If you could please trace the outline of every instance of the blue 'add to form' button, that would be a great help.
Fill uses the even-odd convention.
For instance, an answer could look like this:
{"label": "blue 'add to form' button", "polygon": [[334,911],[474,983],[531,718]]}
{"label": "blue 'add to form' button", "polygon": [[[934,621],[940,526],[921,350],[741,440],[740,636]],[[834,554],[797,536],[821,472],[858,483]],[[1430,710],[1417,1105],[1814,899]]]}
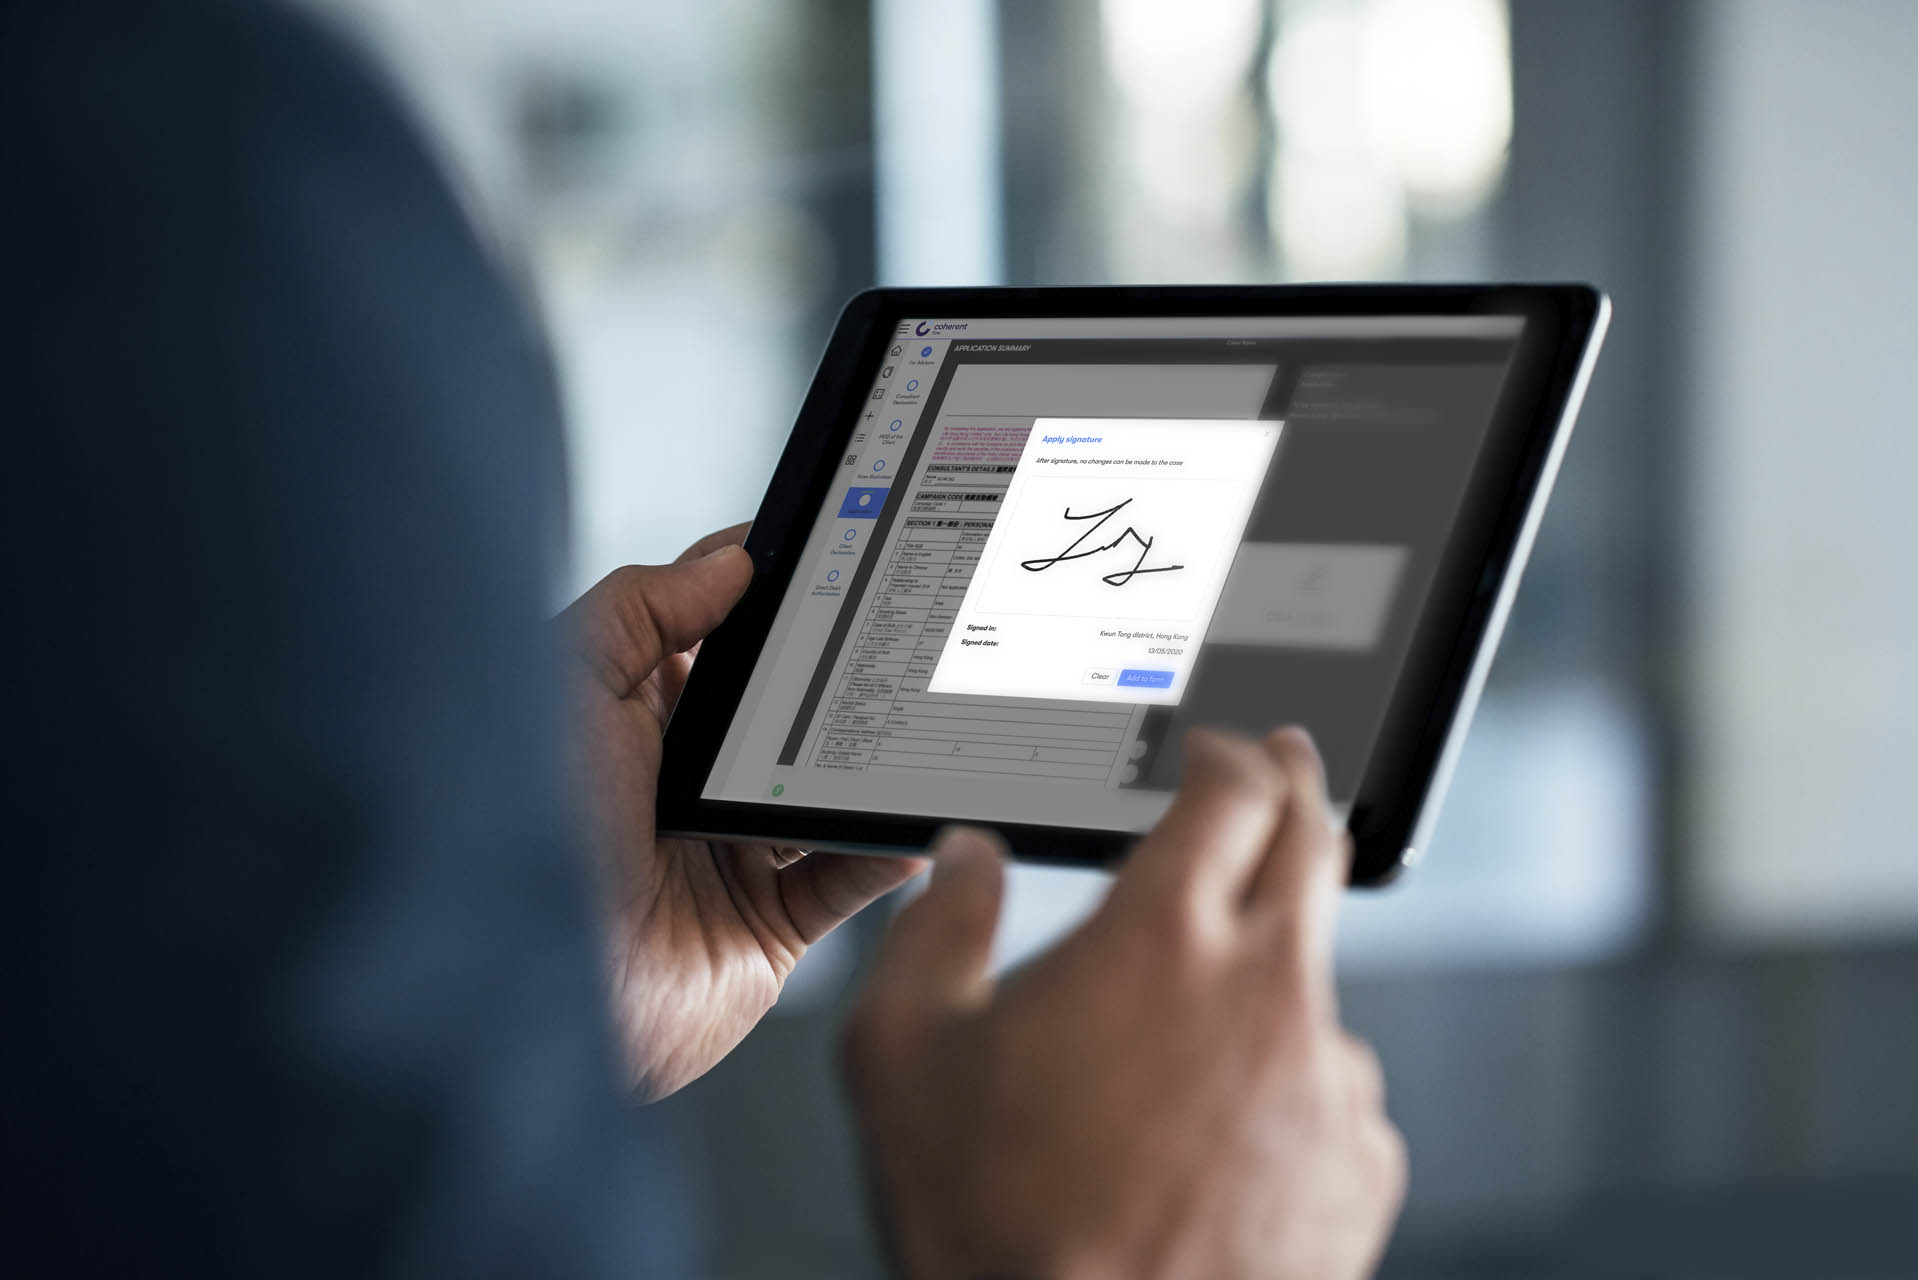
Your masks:
{"label": "blue 'add to form' button", "polygon": [[1117,684],[1122,687],[1165,689],[1170,687],[1173,681],[1174,672],[1166,670],[1134,669],[1125,669],[1120,672]]}

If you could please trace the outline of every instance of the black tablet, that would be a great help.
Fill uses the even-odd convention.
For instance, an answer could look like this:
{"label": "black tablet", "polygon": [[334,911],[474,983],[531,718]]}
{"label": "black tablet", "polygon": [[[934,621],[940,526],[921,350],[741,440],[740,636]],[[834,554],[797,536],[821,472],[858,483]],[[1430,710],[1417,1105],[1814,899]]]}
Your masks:
{"label": "black tablet", "polygon": [[1204,724],[1255,733],[1295,723],[1313,732],[1356,848],[1353,881],[1376,884],[1413,860],[1429,830],[1594,363],[1610,306],[1585,285],[873,290],[844,310],[745,544],[757,574],[744,600],[704,644],[667,733],[657,809],[661,830],[875,853],[916,852],[948,821],[990,824],[1025,858],[1094,865],[1113,861],[1165,809],[1180,777],[1183,731]]}

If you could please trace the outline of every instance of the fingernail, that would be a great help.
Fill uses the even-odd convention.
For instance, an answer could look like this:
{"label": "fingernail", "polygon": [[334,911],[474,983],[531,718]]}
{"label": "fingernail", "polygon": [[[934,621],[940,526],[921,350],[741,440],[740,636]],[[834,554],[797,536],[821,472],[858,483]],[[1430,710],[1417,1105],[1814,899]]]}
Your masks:
{"label": "fingernail", "polygon": [[935,878],[941,875],[942,869],[957,861],[980,854],[997,854],[996,840],[988,833],[976,827],[956,825],[944,828],[936,835],[931,851],[933,857]]}

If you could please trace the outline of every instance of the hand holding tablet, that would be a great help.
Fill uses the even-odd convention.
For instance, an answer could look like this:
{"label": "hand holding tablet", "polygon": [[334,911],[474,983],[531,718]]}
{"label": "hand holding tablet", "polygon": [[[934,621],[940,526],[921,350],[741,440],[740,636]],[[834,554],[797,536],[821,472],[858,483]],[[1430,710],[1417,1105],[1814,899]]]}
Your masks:
{"label": "hand holding tablet", "polygon": [[1307,726],[1323,750],[1332,798],[1356,841],[1355,882],[1380,881],[1412,858],[1429,827],[1593,363],[1609,308],[1584,286],[872,291],[848,304],[747,542],[757,573],[743,602],[707,642],[670,729],[658,800],[662,829],[864,852],[916,852],[948,820],[992,824],[1020,857],[1107,863],[1163,814],[1182,771],[1185,730],[1214,724],[1256,734],[1283,723]]}
{"label": "hand holding tablet", "polygon": [[576,656],[577,757],[606,910],[609,993],[631,1087],[644,1100],[669,1094],[703,1073],[734,1047],[771,1006],[805,950],[839,923],[922,868],[920,860],[801,853],[769,842],[675,839],[656,832],[653,783],[659,772],[662,734],[691,667],[690,653],[745,592],[752,570],[739,545],[746,528],[738,526],[704,538],[671,565],[623,567],[587,591],[559,619]]}

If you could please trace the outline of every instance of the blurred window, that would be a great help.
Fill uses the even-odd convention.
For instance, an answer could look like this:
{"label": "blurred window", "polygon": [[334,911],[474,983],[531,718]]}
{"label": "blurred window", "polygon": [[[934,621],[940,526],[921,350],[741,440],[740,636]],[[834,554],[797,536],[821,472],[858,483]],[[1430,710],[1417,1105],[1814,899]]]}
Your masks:
{"label": "blurred window", "polygon": [[1687,685],[1698,759],[1685,908],[1714,935],[1745,941],[1906,934],[1918,920],[1918,866],[1907,803],[1918,768],[1918,575],[1911,525],[1918,453],[1910,375],[1918,278],[1918,77],[1918,5],[1708,5],[1700,80],[1700,234],[1688,279],[1702,323],[1696,327],[1691,578],[1696,615]]}
{"label": "blurred window", "polygon": [[680,5],[608,4],[593,0],[323,0],[357,24],[390,62],[511,252],[525,255],[558,356],[571,433],[574,557],[571,587],[581,588],[622,563],[670,558],[697,535],[753,515],[826,331],[844,298],[874,277],[869,15],[863,6],[817,0],[777,4],[729,0]]}
{"label": "blurred window", "polygon": [[[1504,0],[1226,0],[1189,7],[1142,0],[1006,8],[1004,83],[1018,102],[1007,144],[1009,268],[1033,283],[1483,278],[1510,274],[1498,216],[1515,125],[1510,20]],[[1638,937],[1652,909],[1655,805],[1644,716],[1629,676],[1600,662],[1523,675],[1537,641],[1522,607],[1483,705],[1429,855],[1400,890],[1353,899],[1342,938],[1347,970],[1447,963],[1559,962],[1611,955]],[[1013,881],[1006,957],[1028,954],[1082,914],[1097,897],[1058,873],[1022,872]],[[1575,553],[1536,561],[1525,594],[1573,588],[1593,567]]]}
{"label": "blurred window", "polygon": [[[1527,182],[1558,189],[1560,175],[1534,178],[1577,121],[1560,102],[1526,110],[1514,80],[1512,16],[1503,0],[1220,0],[1195,7],[1129,0],[1016,5],[987,0],[629,6],[572,0],[529,6],[505,0],[324,0],[370,29],[508,243],[522,245],[552,331],[572,423],[576,589],[620,563],[669,557],[700,533],[752,514],[838,303],[865,283],[1065,283],[1592,274],[1577,252],[1540,263],[1525,250]],[[1610,954],[1635,936],[1655,901],[1651,849],[1662,811],[1641,661],[1611,580],[1645,562],[1588,535],[1623,483],[1576,448],[1433,848],[1405,889],[1353,903],[1346,945],[1353,964],[1564,960]],[[1021,871],[1015,879],[1008,953],[1027,950],[1076,918],[1097,895],[1097,878]],[[1527,172],[1510,167],[1529,127],[1548,141]]]}

